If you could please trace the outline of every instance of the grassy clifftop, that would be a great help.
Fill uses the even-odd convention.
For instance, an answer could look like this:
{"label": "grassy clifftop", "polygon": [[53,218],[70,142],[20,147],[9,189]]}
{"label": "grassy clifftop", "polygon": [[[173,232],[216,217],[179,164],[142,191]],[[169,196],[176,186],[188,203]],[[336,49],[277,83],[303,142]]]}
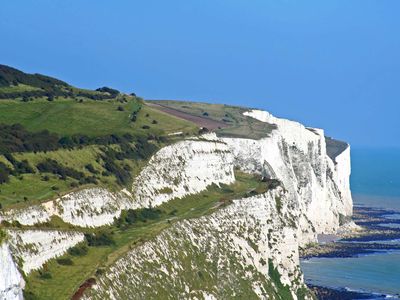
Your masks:
{"label": "grassy clifftop", "polygon": [[72,190],[99,185],[112,189],[120,188],[129,182],[141,166],[157,149],[179,137],[169,137],[169,133],[195,134],[198,130],[195,124],[162,112],[146,105],[144,101],[133,94],[128,95],[106,87],[93,91],[75,88],[62,81],[38,74],[31,75],[5,66],[0,65],[0,208],[28,205],[52,198]]}

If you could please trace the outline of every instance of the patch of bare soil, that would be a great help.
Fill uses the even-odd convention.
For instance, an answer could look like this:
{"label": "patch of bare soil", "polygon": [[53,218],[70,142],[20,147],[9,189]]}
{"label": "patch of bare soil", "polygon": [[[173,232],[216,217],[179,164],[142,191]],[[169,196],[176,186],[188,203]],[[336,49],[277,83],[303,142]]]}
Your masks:
{"label": "patch of bare soil", "polygon": [[71,300],[77,300],[81,299],[86,289],[91,288],[96,282],[95,278],[90,278],[86,280],[79,288],[71,298]]}
{"label": "patch of bare soil", "polygon": [[222,122],[218,121],[210,119],[211,118],[202,117],[194,115],[175,109],[169,107],[161,104],[149,103],[147,103],[147,105],[179,118],[195,123],[196,125],[200,127],[204,127],[211,131],[218,129],[224,128],[230,126]]}

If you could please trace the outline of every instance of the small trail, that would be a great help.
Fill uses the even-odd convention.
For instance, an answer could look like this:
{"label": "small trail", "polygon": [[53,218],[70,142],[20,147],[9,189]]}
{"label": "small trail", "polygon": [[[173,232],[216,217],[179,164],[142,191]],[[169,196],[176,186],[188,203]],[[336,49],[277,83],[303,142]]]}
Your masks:
{"label": "small trail", "polygon": [[229,127],[229,125],[228,125],[223,122],[214,120],[209,118],[203,117],[198,116],[191,114],[172,108],[165,105],[153,103],[146,102],[147,105],[154,108],[162,111],[166,113],[174,116],[194,123],[200,127],[204,127],[211,131],[222,128]]}

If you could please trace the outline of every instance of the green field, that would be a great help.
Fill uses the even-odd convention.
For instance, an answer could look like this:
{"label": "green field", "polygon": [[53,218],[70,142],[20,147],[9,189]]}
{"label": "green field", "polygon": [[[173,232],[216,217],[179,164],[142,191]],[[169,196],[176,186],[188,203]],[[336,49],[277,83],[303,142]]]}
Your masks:
{"label": "green field", "polygon": [[[24,126],[28,131],[36,131],[45,130],[62,135],[67,135],[82,134],[90,136],[100,136],[110,134],[119,134],[130,133],[136,135],[140,134],[145,135],[149,133],[155,133],[159,134],[179,131],[190,132],[195,128],[191,123],[168,115],[144,105],[140,111],[136,122],[132,122],[130,118],[131,114],[139,109],[142,105],[137,99],[131,99],[126,103],[122,103],[117,100],[98,101],[94,100],[85,100],[81,103],[72,99],[60,99],[50,102],[46,100],[37,100],[28,102],[24,102],[16,100],[0,100],[0,123],[7,124],[13,124],[18,123]],[[144,125],[150,126],[150,129],[142,129]],[[124,111],[119,111],[117,107],[122,107]],[[153,120],[157,120],[158,124],[153,124]]]}
{"label": "green field", "polygon": [[[67,180],[60,180],[56,175],[48,173],[44,174],[40,174],[35,166],[41,162],[48,158],[53,159],[68,167],[72,168],[83,173],[88,176],[92,174],[84,167],[90,163],[98,172],[99,184],[112,190],[116,190],[115,176],[102,176],[101,173],[104,169],[100,162],[96,161],[101,152],[100,147],[96,145],[92,145],[79,149],[73,149],[71,150],[63,149],[47,152],[39,152],[35,153],[31,152],[14,154],[14,158],[20,161],[26,159],[35,170],[34,174],[23,174],[19,176],[10,176],[10,182],[0,185],[0,202],[3,208],[13,208],[40,203],[45,200],[52,199],[76,189],[70,186],[77,180],[67,177]],[[79,187],[80,189],[89,187],[94,185],[87,184]],[[3,156],[0,156],[0,161],[7,162],[10,164]],[[132,162],[134,168],[136,162]],[[48,177],[44,181],[44,176]]]}
{"label": "green field", "polygon": [[245,138],[258,139],[269,136],[272,130],[273,130],[277,127],[273,124],[268,124],[249,117],[244,116],[242,113],[250,109],[241,107],[219,104],[214,104],[198,102],[163,100],[153,100],[150,102],[164,105],[177,110],[190,114],[218,121],[223,122],[228,126],[216,131],[219,137],[230,137]]}
{"label": "green field", "polygon": [[90,247],[87,255],[80,257],[74,257],[70,255],[64,256],[73,259],[73,265],[69,266],[63,266],[57,263],[55,259],[48,262],[44,268],[50,272],[52,278],[48,279],[42,279],[37,271],[31,272],[26,279],[27,283],[26,288],[26,294],[32,293],[39,299],[70,299],[71,296],[84,281],[89,278],[95,276],[96,270],[100,269],[104,269],[111,265],[116,260],[129,250],[154,237],[175,222],[183,219],[196,218],[211,213],[221,207],[229,204],[230,199],[234,199],[243,197],[253,191],[258,190],[265,193],[265,183],[261,182],[257,177],[242,173],[236,173],[236,182],[228,186],[224,185],[220,188],[215,185],[211,186],[205,191],[198,194],[187,196],[181,199],[175,199],[157,207],[163,212],[160,218],[156,220],[136,223],[127,229],[122,230],[114,226],[110,229],[114,232],[113,237],[115,241],[115,245],[110,246]]}

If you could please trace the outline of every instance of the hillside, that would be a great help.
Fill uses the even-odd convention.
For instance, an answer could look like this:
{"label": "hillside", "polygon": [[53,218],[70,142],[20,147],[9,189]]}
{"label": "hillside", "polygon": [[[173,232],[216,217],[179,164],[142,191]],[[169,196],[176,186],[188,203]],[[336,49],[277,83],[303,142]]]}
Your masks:
{"label": "hillside", "polygon": [[0,299],[243,299],[312,299],[313,295],[305,286],[299,264],[299,248],[315,241],[318,233],[334,233],[352,213],[352,201],[349,186],[350,164],[350,147],[345,143],[325,138],[323,130],[305,127],[299,123],[275,117],[264,111],[226,105],[172,101],[145,101],[134,94],[128,95],[106,87],[93,91],[73,87],[62,81],[37,74],[32,75],[1,65],[0,79]]}
{"label": "hillside", "polygon": [[137,171],[142,161],[147,159],[158,149],[176,139],[167,137],[169,133],[195,134],[197,129],[194,124],[163,113],[150,107],[139,97],[123,94],[108,88],[103,88],[98,91],[90,91],[74,88],[61,81],[40,75],[31,75],[0,65],[0,98],[6,94],[8,98],[0,99],[0,205],[4,209],[50,199],[66,192],[91,186],[105,186],[112,189],[117,189],[127,183]]}

